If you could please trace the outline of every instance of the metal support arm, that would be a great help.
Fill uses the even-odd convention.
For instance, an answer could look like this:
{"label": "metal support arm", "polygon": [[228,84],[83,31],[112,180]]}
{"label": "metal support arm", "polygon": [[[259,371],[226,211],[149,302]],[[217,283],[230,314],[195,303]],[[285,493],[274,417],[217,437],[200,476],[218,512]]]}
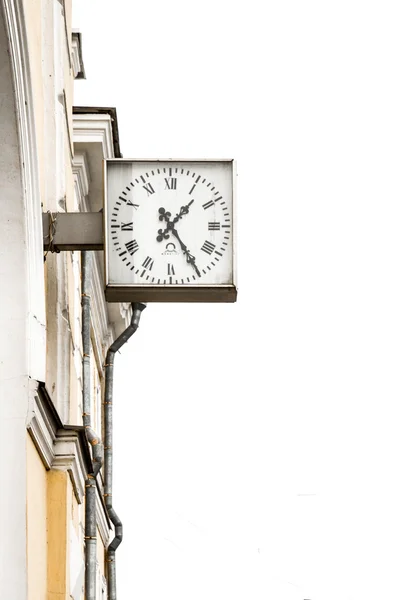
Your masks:
{"label": "metal support arm", "polygon": [[49,251],[82,250],[104,250],[103,221],[103,213],[84,213],[42,213],[43,227],[43,238],[44,250]]}

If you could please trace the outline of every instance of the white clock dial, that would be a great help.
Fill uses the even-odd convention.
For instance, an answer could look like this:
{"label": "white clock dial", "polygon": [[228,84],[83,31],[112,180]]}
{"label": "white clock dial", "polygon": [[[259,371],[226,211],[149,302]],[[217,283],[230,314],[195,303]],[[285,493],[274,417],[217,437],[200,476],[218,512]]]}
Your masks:
{"label": "white clock dial", "polygon": [[232,161],[191,162],[185,161],[118,161],[109,163],[107,177],[107,223],[109,284],[116,284],[156,286],[177,285],[231,285],[233,278],[232,242],[233,235]]}

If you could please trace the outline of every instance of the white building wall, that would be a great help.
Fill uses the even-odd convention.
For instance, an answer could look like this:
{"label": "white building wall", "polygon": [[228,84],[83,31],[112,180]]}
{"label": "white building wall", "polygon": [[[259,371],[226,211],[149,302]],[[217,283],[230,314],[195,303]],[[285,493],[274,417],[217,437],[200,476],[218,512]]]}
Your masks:
{"label": "white building wall", "polygon": [[[44,132],[43,149],[46,167],[46,176],[44,182],[43,211],[65,212],[67,203],[67,171],[71,164],[71,157],[69,149],[67,120],[65,110],[65,88],[73,78],[73,72],[69,69],[65,70],[65,65],[69,63],[69,49],[66,39],[63,3],[52,0],[44,0],[42,12],[42,37],[43,79],[45,83],[45,93],[43,97],[43,116]],[[54,254],[49,253],[46,260],[47,314],[47,364],[45,381],[54,403],[63,422],[71,423],[70,398],[71,392],[69,371],[71,356],[71,339],[68,290],[68,269],[66,253]]]}
{"label": "white building wall", "polygon": [[30,377],[44,377],[45,364],[44,294],[41,213],[38,185],[37,160],[30,88],[28,51],[26,33],[21,16],[21,3],[2,0],[0,4],[0,257],[0,446],[1,466],[0,523],[1,538],[0,549],[0,598],[11,598],[15,600],[25,600],[27,591],[26,528],[26,425],[30,396]]}
{"label": "white building wall", "polygon": [[[79,510],[78,545],[82,556],[83,490],[76,482],[84,477],[82,463],[73,441],[61,437],[56,443],[46,430],[46,421],[38,411],[34,399],[38,381],[43,381],[63,423],[82,424],[81,380],[82,370],[80,252],[48,254],[45,265],[43,259],[42,211],[87,210],[91,203],[89,196],[100,199],[102,158],[114,156],[110,115],[76,117],[75,140],[81,151],[77,152],[72,176],[71,118],[68,107],[73,71],[68,66],[70,61],[63,10],[64,3],[48,0],[0,0],[0,354],[0,448],[1,480],[0,509],[0,599],[26,600],[28,591],[27,566],[27,426],[37,450],[43,440],[41,459],[45,467],[66,470],[75,482],[75,492]],[[93,261],[92,298],[92,349],[93,425],[101,436],[101,403],[100,390],[105,354],[114,337],[124,329],[130,320],[130,305],[106,305],[103,289],[102,260],[98,254]],[[98,501],[98,521],[99,539],[106,546],[109,540],[109,523],[99,496]],[[99,580],[104,588],[103,565],[99,565]],[[71,447],[71,457],[60,445]],[[81,561],[77,568],[76,580],[80,578]],[[74,593],[79,596],[79,581]],[[53,456],[56,446],[62,449]]]}

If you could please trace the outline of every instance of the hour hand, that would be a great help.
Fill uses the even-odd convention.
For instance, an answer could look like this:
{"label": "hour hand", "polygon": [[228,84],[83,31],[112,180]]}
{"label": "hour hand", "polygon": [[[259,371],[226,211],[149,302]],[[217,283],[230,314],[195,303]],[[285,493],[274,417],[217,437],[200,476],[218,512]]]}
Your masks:
{"label": "hour hand", "polygon": [[169,233],[170,229],[174,226],[172,222],[170,221],[171,213],[166,211],[164,207],[160,207],[158,213],[159,211],[159,221],[165,221],[167,226],[164,230],[159,228],[158,233],[156,239],[159,243],[165,239],[169,239]]}
{"label": "hour hand", "polygon": [[159,242],[163,242],[161,241],[165,240],[169,239],[169,229],[167,228],[165,229],[159,229],[158,232],[156,239]]}
{"label": "hour hand", "polygon": [[165,208],[161,207],[160,206],[158,213],[159,211],[159,220],[161,221],[166,220],[164,221],[169,222],[170,221],[171,213],[166,211]]}
{"label": "hour hand", "polygon": [[189,208],[193,202],[195,200],[193,199],[186,205],[181,207],[180,211],[173,220],[173,223],[175,223],[184,215],[188,214],[189,212]]}

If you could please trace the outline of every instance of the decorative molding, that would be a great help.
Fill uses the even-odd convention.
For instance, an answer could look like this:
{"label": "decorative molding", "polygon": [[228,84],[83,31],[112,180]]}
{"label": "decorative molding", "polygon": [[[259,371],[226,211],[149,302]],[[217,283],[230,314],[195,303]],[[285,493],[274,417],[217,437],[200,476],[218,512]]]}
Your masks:
{"label": "decorative molding", "polygon": [[84,119],[89,117],[96,121],[96,117],[103,116],[110,118],[111,122],[113,149],[113,155],[104,155],[104,158],[122,158],[119,142],[119,134],[118,125],[117,112],[115,107],[99,107],[87,106],[83,107],[73,106],[73,116],[81,115]]}
{"label": "decorative molding", "polygon": [[100,495],[99,489],[97,489],[96,498],[96,505],[97,525],[102,540],[105,547],[109,545],[110,537],[111,525],[106,512],[106,509]]}
{"label": "decorative molding", "polygon": [[46,366],[46,344],[45,289],[44,284],[42,212],[40,201],[39,170],[39,163],[37,150],[29,52],[23,5],[22,0],[2,0],[4,12],[14,84],[20,152],[21,169],[26,215],[26,240],[27,272],[29,307],[27,316],[29,333],[27,340],[29,375],[36,379],[44,379]]}
{"label": "decorative molding", "polygon": [[117,337],[126,329],[129,324],[131,320],[132,314],[132,307],[131,303],[125,303],[108,303],[108,313],[110,321],[113,323],[115,337]]}
{"label": "decorative molding", "polygon": [[[78,504],[83,504],[85,493],[85,482],[88,473],[91,469],[90,458],[85,435],[84,428],[80,426],[63,426],[53,405],[48,397],[43,385],[31,379],[29,394],[29,409],[27,429],[36,447],[44,465],[47,470],[53,469],[67,471],[70,477]],[[110,533],[112,529],[102,497],[102,485],[101,474],[99,474],[97,481],[96,505],[97,525],[103,542],[106,547],[109,543]]]}
{"label": "decorative molding", "polygon": [[54,444],[57,432],[57,428],[49,417],[48,412],[39,398],[37,388],[31,390],[30,405],[27,428],[38,451],[44,465],[47,470],[51,468],[55,457]]}
{"label": "decorative molding", "polygon": [[68,471],[74,490],[76,498],[79,504],[83,503],[85,492],[85,481],[87,476],[79,437],[76,431],[72,431],[61,429],[57,431],[54,441],[54,456],[51,468],[64,471]]}
{"label": "decorative molding", "polygon": [[76,153],[74,156],[72,169],[75,183],[75,187],[78,204],[77,209],[78,211],[87,212],[86,203],[86,196],[88,195],[89,191],[90,174],[87,159],[85,153]]}
{"label": "decorative molding", "polygon": [[86,79],[85,71],[84,66],[82,55],[82,37],[80,31],[72,31],[72,39],[71,54],[73,74],[75,79]]}
{"label": "decorative molding", "polygon": [[68,142],[70,153],[70,159],[73,160],[74,153],[73,140],[71,134],[70,126],[70,122],[68,118],[68,105],[67,101],[65,87],[62,92],[58,97],[59,101],[63,108],[64,117],[65,123],[65,127],[67,131]]}
{"label": "decorative molding", "polygon": [[108,308],[105,300],[103,278],[99,263],[99,256],[95,254],[95,259],[93,262],[91,289],[92,308],[91,312],[92,328],[94,335],[94,348],[98,370],[102,378],[104,376],[103,365],[105,358],[105,352],[114,339],[113,332],[110,330],[108,316]]}
{"label": "decorative molding", "polygon": [[109,114],[73,114],[73,140],[74,144],[79,143],[99,143],[102,145],[103,155],[104,158],[110,158],[114,157],[113,135],[111,117]]}
{"label": "decorative molding", "polygon": [[71,52],[69,38],[68,28],[67,17],[66,11],[65,0],[58,0],[58,1],[61,6],[61,13],[63,18],[64,26],[65,40],[70,69],[72,69],[72,65]]}
{"label": "decorative molding", "polygon": [[47,258],[47,342],[48,350],[46,376],[45,380],[49,389],[52,389],[52,399],[63,421],[68,423],[70,411],[70,382],[71,348],[72,333],[71,329],[68,298],[68,266],[67,253],[50,253]]}
{"label": "decorative molding", "polygon": [[[81,112],[73,114],[74,132],[73,136],[75,144],[85,144],[85,153],[76,148],[73,170],[75,179],[75,186],[79,208],[86,211],[90,209],[88,200],[92,178],[89,171],[90,143],[102,143],[103,158],[109,158],[115,155],[116,116],[112,117],[112,109],[103,109],[87,108],[88,112],[84,114],[84,108],[79,108]],[[131,303],[106,303],[104,295],[104,286],[103,267],[101,263],[102,254],[96,253],[94,263],[92,282],[92,324],[95,335],[95,350],[99,371],[103,376],[102,367],[106,350],[112,342],[129,324],[131,316]],[[94,170],[93,177],[102,177],[102,170],[100,167]],[[111,115],[109,112],[101,113],[100,110],[111,110]],[[102,182],[94,182],[102,188]]]}
{"label": "decorative molding", "polygon": [[85,491],[85,482],[87,470],[83,456],[80,437],[77,430],[66,429],[57,426],[60,424],[49,411],[47,404],[41,396],[38,389],[31,399],[30,417],[28,422],[27,428],[47,470],[51,468],[68,471],[72,482],[76,498],[79,503],[83,502]]}
{"label": "decorative molding", "polygon": [[[94,253],[92,265],[93,265],[91,283],[91,317],[93,336],[93,344],[96,357],[97,365],[100,375],[103,376],[103,364],[105,357],[105,348],[109,346],[113,340],[113,336],[110,332],[109,324],[108,309],[104,294],[103,271],[101,263],[102,254],[98,253]],[[87,200],[90,188],[90,177],[88,161],[86,153],[78,152],[74,156],[73,167],[77,205],[77,210],[86,212],[90,209]]]}

